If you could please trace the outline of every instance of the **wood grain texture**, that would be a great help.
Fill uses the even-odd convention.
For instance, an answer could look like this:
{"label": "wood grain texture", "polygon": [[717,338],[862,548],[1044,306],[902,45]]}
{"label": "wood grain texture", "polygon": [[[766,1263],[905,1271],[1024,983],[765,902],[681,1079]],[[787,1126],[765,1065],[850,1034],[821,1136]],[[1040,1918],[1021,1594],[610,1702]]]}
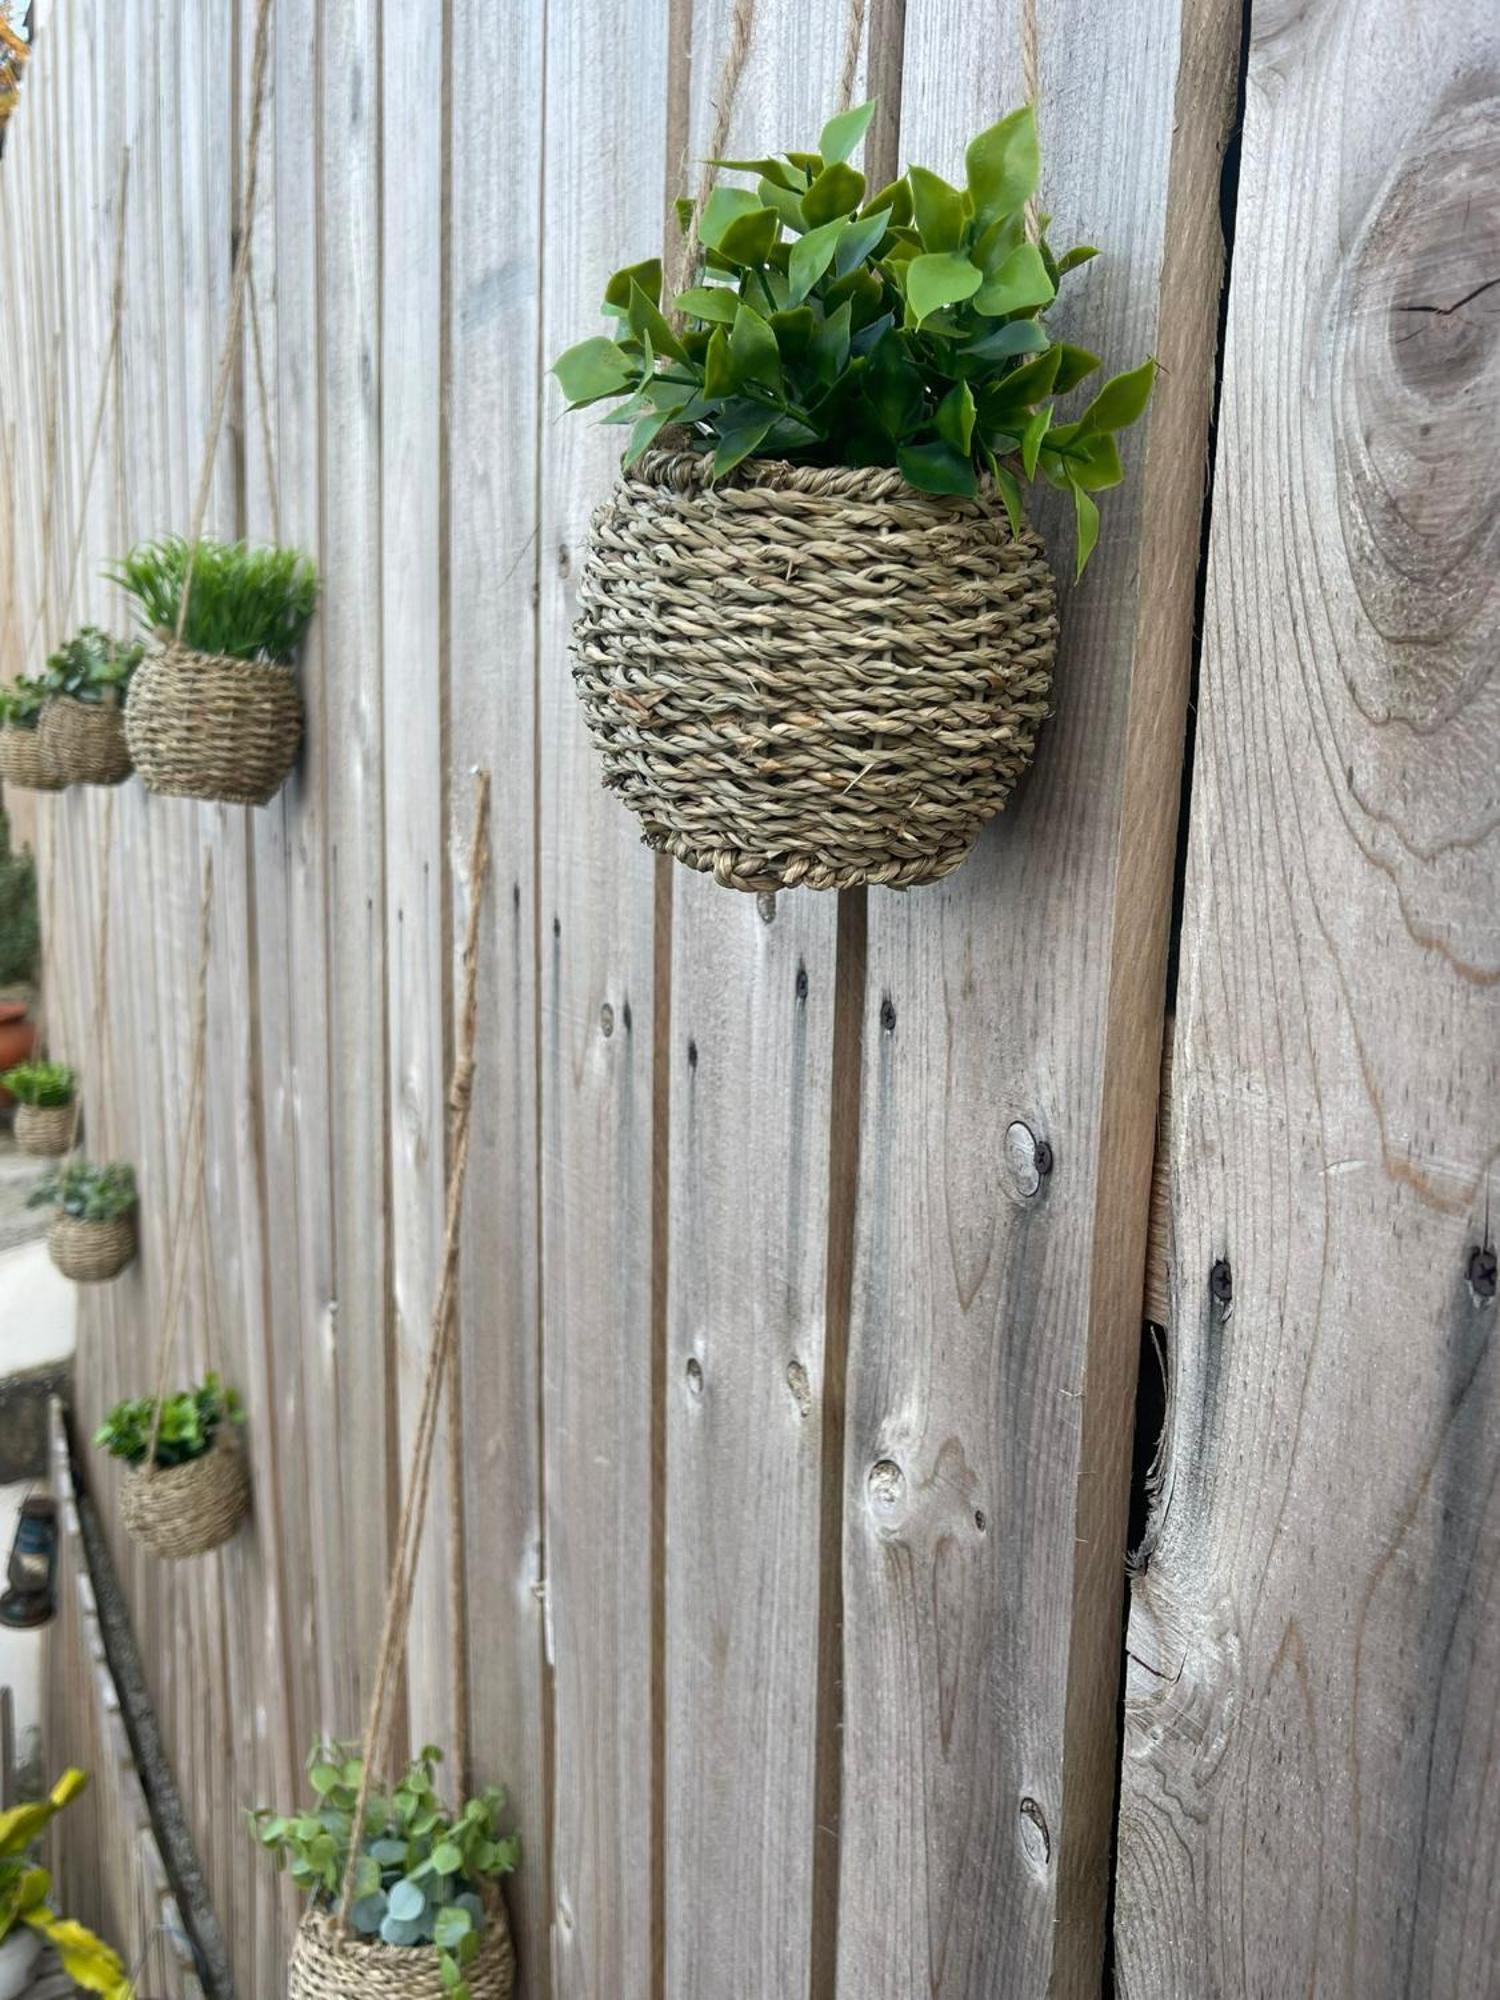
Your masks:
{"label": "wood grain texture", "polygon": [[1499,708],[1493,450],[1500,406],[1498,29],[1492,8],[1456,6],[1439,22],[1391,6],[1255,10],[1218,454],[1173,1084],[1172,1412],[1151,1559],[1133,1587],[1118,1919],[1122,1989],[1138,1999],[1302,1993],[1383,2000],[1479,2000],[1500,1977],[1500,1825],[1493,1736],[1500,1665],[1493,1207],[1500,1013],[1496,902]]}
{"label": "wood grain texture", "polygon": [[[815,1928],[813,1919],[826,1276],[837,898],[806,893],[749,898],[679,866],[672,875],[669,1263],[666,1346],[665,1797],[665,1991],[800,1995],[808,1990]],[[726,153],[739,158],[812,147],[835,104],[848,30],[848,0],[762,0],[730,117]],[[671,192],[695,194],[719,110],[732,7],[705,0],[692,9],[683,167],[672,163]]]}
{"label": "wood grain texture", "polygon": [[[1107,505],[1103,541],[1082,589],[1065,589],[1055,708],[1024,791],[953,880],[905,898],[872,894],[845,1494],[845,1716],[839,1959],[840,1989],[867,1996],[1093,1993],[1100,1977],[1113,1783],[1121,1562],[1177,772],[1186,692],[1198,491],[1211,371],[1212,317],[1197,308],[1212,269],[1176,273],[1195,331],[1128,453],[1136,475]],[[1174,212],[1213,215],[1213,146],[1228,109],[1222,87],[1196,103],[1179,89],[1189,21],[1173,6],[1110,36],[1110,61],[1098,60],[1103,18],[1091,7],[1040,8],[1044,196],[1058,239],[1107,245],[1059,311],[1117,368],[1169,339],[1174,301],[1164,293]],[[1020,15],[911,0],[906,16],[901,155],[954,175],[968,137],[1021,98]],[[1069,537],[1045,504],[1037,515],[1064,569]],[[1214,136],[1174,158],[1174,118]],[[1230,25],[1220,9],[1219,71],[1228,75]]]}
{"label": "wood grain texture", "polygon": [[[632,2000],[651,1991],[656,1883],[651,1838],[653,1763],[653,1356],[654,866],[627,814],[603,792],[570,680],[568,646],[588,521],[618,466],[618,434],[566,414],[550,377],[542,409],[537,567],[539,768],[538,835],[547,1623],[554,1703],[554,1805],[551,1853],[553,1991],[569,2000]],[[595,329],[604,282],[632,244],[645,256],[661,241],[670,23],[668,0],[628,0],[607,12],[567,7],[548,10],[541,361]]]}

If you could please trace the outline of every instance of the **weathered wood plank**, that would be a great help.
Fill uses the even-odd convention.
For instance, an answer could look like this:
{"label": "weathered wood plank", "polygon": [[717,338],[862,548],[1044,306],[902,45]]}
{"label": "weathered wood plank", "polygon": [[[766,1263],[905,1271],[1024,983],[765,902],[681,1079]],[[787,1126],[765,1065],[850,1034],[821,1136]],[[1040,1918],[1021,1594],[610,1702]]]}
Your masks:
{"label": "weathered wood plank", "polygon": [[[1186,215],[1201,238],[1215,205],[1214,147],[1229,109],[1224,88],[1185,88],[1189,17],[1172,5],[1135,34],[1108,33],[1100,9],[1040,8],[1044,197],[1061,241],[1099,241],[1109,254],[1076,281],[1070,316],[1111,366],[1127,365],[1188,327],[1175,368],[1129,451],[1133,481],[1109,500],[1103,543],[1082,589],[1065,591],[1055,714],[1024,792],[951,880],[906,897],[872,894],[845,1496],[845,1681],[839,1990],[873,1996],[1092,1993],[1100,1976],[1114,1768],[1120,1580],[1176,790],[1188,664],[1201,461],[1211,375],[1213,268],[1176,269],[1169,239]],[[1021,10],[911,0],[906,16],[901,155],[954,175],[968,137],[1022,98]],[[1232,24],[1221,9],[1213,82],[1229,76]],[[1038,511],[1064,572],[1070,547],[1053,508]],[[1173,151],[1176,120],[1204,142]]]}
{"label": "weathered wood plank", "polygon": [[1479,4],[1446,9],[1442,32],[1397,6],[1255,11],[1213,517],[1173,1084],[1172,1407],[1161,1502],[1132,1602],[1118,1922],[1122,1990],[1146,2000],[1205,1994],[1338,1993],[1373,2000],[1479,2000],[1497,1989],[1500,1827],[1493,1722],[1500,1682],[1493,1204],[1500,985],[1496,924],[1497,730],[1494,450],[1500,394],[1494,301],[1500,23]]}
{"label": "weathered wood plank", "polygon": [[[665,1879],[666,1991],[800,1994],[807,1991],[814,1948],[814,1868],[829,1142],[838,914],[837,897],[797,893],[752,899],[674,865],[672,879],[670,1162],[666,1390]],[[759,5],[725,147],[735,157],[812,146],[836,103],[850,21],[847,0],[808,5]],[[708,0],[693,8],[685,174],[671,192],[695,194],[714,129],[732,7]]]}
{"label": "weathered wood plank", "polygon": [[[569,679],[568,640],[589,516],[616,470],[618,435],[565,414],[550,379],[544,406],[538,537],[539,836],[546,1587],[554,1694],[553,1975],[557,2000],[607,2000],[650,1992],[658,1886],[651,1834],[654,1764],[653,1332],[654,870],[627,817],[602,790]],[[672,24],[668,0],[630,0],[606,14],[569,6],[547,14],[546,172],[541,222],[546,251],[541,348],[545,361],[594,328],[605,279],[632,243],[646,254],[660,242],[668,138],[665,82]]]}
{"label": "weathered wood plank", "polygon": [[[544,27],[541,9],[496,9],[485,0],[462,0],[451,15],[447,339],[448,421],[446,622],[450,660],[449,776],[453,946],[461,951],[467,917],[472,765],[480,761],[492,770],[492,874],[482,932],[479,1036],[460,1280],[460,1360],[473,1782],[505,1784],[523,1841],[523,1866],[507,1889],[523,1983],[530,2000],[545,2000],[550,1990],[546,1707],[542,1570],[538,1188],[536,763],[537,503],[541,433],[537,348],[541,303],[541,212]],[[513,115],[494,117],[494,78],[506,77]]]}

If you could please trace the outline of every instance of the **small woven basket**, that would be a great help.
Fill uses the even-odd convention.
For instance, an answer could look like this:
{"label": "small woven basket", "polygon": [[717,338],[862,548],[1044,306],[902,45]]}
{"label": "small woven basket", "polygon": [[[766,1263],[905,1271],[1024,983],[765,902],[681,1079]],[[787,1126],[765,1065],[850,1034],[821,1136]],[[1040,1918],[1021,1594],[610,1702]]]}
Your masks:
{"label": "small woven basket", "polygon": [[18,1150],[24,1154],[43,1157],[60,1157],[68,1151],[72,1141],[75,1114],[73,1105],[45,1106],[19,1104],[15,1110],[14,1135]]}
{"label": "small woven basket", "polygon": [[240,1446],[221,1429],[211,1450],[194,1460],[174,1467],[152,1470],[139,1468],[126,1472],[120,1506],[126,1533],[161,1559],[180,1560],[202,1555],[222,1545],[234,1535],[249,1513],[251,1498],[249,1470]]}
{"label": "small woven basket", "polygon": [[118,706],[83,702],[69,696],[54,696],[44,705],[38,726],[44,756],[64,784],[114,785],[130,777],[133,766],[125,735],[123,710]]}
{"label": "small woven basket", "polygon": [[53,1264],[65,1276],[79,1283],[103,1282],[116,1277],[137,1254],[134,1215],[128,1214],[106,1220],[87,1220],[58,1212],[49,1228],[48,1245]]}
{"label": "small woven basket", "polygon": [[1048,703],[1057,634],[1055,583],[1036,533],[1013,536],[997,497],[969,500],[918,493],[891,469],[819,468],[750,460],[713,485],[706,458],[693,452],[648,451],[595,515],[574,636],[574,679],[611,788],[640,816],[646,843],[736,889],[908,887],[937,880],[959,865],[1029,762]]}
{"label": "small woven basket", "polygon": [[29,729],[7,727],[0,730],[0,778],[17,787],[42,791],[63,790],[65,781],[54,769],[47,754],[39,726]]}
{"label": "small woven basket", "polygon": [[[341,1937],[334,1916],[315,1910],[304,1916],[296,1934],[289,1969],[289,2000],[445,2000],[446,1992],[435,1951],[430,1944],[405,1947]],[[509,2000],[515,1981],[515,1958],[503,1903],[497,1896],[488,1908],[478,1956],[463,1974],[474,2000]]]}
{"label": "small woven basket", "polygon": [[149,792],[234,804],[263,805],[282,787],[295,762],[302,735],[303,705],[294,670],[283,665],[207,655],[170,643],[161,653],[148,656],[132,677],[125,709],[125,729],[130,754]]}

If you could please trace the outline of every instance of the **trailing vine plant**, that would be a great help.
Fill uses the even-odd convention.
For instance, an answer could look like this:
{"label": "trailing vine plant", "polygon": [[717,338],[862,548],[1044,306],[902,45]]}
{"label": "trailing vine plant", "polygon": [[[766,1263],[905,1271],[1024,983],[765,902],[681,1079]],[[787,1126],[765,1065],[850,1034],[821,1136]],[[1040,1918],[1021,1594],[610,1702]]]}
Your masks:
{"label": "trailing vine plant", "polygon": [[[554,367],[570,408],[617,401],[605,422],[630,426],[626,468],[669,426],[724,475],[752,455],[814,465],[896,466],[911,485],[927,492],[975,497],[991,477],[1017,533],[1022,525],[1022,485],[1041,477],[1073,498],[1080,574],[1098,538],[1096,494],[1124,478],[1116,436],[1144,412],[1155,378],[1154,360],[1105,382],[1075,417],[1059,419],[1056,403],[1100,369],[1098,355],[1049,334],[1044,318],[1065,279],[1097,254],[1088,244],[1054,255],[1041,217],[1035,241],[1028,235],[1026,211],[1039,183],[1039,152],[1033,111],[1025,106],[979,134],[968,147],[962,189],[918,165],[873,194],[850,159],[867,131],[875,105],[867,102],[829,120],[816,151],[712,164],[757,177],[755,187],[719,186],[696,219],[703,279],[663,305],[661,260],[649,259],[613,273],[602,304],[615,329],[568,348]],[[680,221],[692,226],[692,204],[678,203]]]}

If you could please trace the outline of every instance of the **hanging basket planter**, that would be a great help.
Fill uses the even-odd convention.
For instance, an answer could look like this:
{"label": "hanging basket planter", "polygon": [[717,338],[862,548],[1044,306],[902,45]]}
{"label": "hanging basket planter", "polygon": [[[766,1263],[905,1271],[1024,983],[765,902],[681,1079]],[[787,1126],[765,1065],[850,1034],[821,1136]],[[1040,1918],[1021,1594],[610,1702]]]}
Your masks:
{"label": "hanging basket planter", "polygon": [[79,700],[69,696],[54,696],[44,708],[38,729],[43,756],[62,784],[115,785],[130,777],[133,765],[125,734],[123,709]]}
{"label": "hanging basket planter", "polygon": [[54,1219],[48,1232],[48,1246],[52,1261],[61,1274],[79,1283],[105,1282],[114,1278],[132,1262],[137,1248],[134,1218],[129,1215],[102,1220],[90,1220],[59,1213]]}
{"label": "hanging basket planter", "polygon": [[36,1157],[60,1157],[68,1151],[72,1142],[75,1113],[72,1104],[48,1105],[18,1103],[14,1120],[14,1137],[20,1153]]}
{"label": "hanging basket planter", "polygon": [[[294,1941],[289,1970],[289,2000],[444,2000],[449,1991],[439,1962],[431,1950],[342,1937],[333,1915],[313,1909],[303,1918]],[[497,1896],[489,1906],[477,1956],[462,1971],[473,2000],[509,2000],[515,1985],[515,1957],[503,1903]]]}
{"label": "hanging basket planter", "polygon": [[263,805],[281,788],[295,764],[303,729],[303,705],[294,670],[282,664],[201,653],[170,643],[160,653],[148,657],[133,677],[125,711],[125,729],[129,753],[149,792],[230,804]]}
{"label": "hanging basket planter", "polygon": [[907,887],[938,880],[960,864],[1029,763],[1047,706],[1057,639],[1056,590],[1040,539],[1030,530],[1014,536],[999,502],[920,493],[896,471],[748,461],[717,481],[701,453],[647,452],[596,515],[582,584],[573,673],[606,779],[642,821],[646,843],[736,889]]}
{"label": "hanging basket planter", "polygon": [[208,1553],[232,1538],[249,1514],[251,1501],[249,1470],[242,1449],[221,1429],[210,1451],[175,1467],[135,1468],[125,1474],[121,1502],[123,1524],[131,1538],[162,1559],[182,1560]]}
{"label": "hanging basket planter", "polygon": [[0,730],[0,779],[13,786],[39,791],[56,791],[64,788],[66,781],[56,770],[48,754],[39,725],[28,728],[11,725]]}

